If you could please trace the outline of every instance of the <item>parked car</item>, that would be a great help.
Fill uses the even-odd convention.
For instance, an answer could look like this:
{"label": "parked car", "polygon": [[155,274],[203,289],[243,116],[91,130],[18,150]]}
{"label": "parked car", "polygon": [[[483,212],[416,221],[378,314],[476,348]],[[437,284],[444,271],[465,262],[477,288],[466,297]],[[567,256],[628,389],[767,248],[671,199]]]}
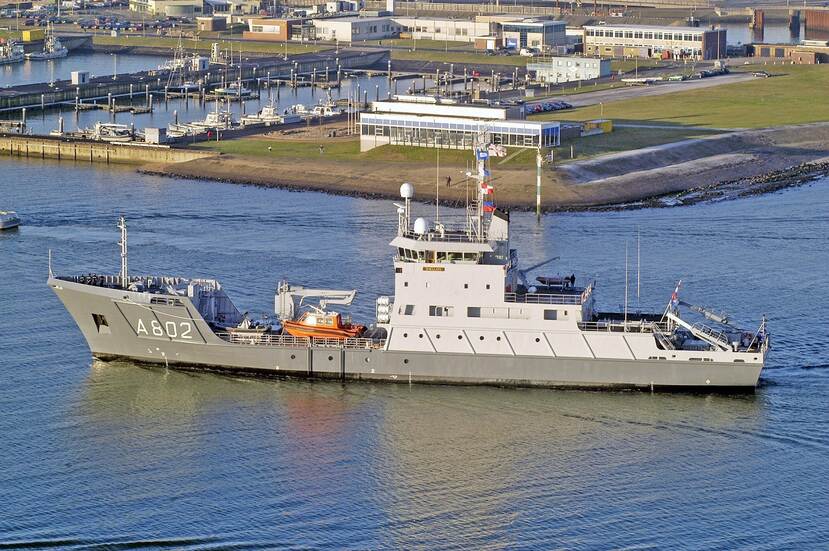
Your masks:
{"label": "parked car", "polygon": [[765,71],[757,71],[752,73],[754,77],[762,78],[766,78],[771,77],[769,73]]}

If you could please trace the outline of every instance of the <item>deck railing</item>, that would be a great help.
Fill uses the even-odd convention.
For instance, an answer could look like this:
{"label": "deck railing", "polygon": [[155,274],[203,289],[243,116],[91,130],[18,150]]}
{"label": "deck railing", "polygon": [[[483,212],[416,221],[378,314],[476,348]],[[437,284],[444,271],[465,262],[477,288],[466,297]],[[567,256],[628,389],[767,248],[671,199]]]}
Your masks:
{"label": "deck railing", "polygon": [[361,349],[374,349],[383,348],[385,344],[385,339],[356,338],[338,339],[332,338],[298,337],[286,334],[222,332],[217,332],[216,335],[223,340],[236,344],[241,344],[288,347],[299,347]]}
{"label": "deck railing", "polygon": [[667,322],[658,322],[643,320],[613,321],[582,322],[578,322],[579,329],[586,331],[623,332],[646,333],[653,333],[657,332],[670,333],[670,329]]}
{"label": "deck railing", "polygon": [[591,283],[579,293],[529,293],[521,294],[509,292],[504,295],[505,302],[516,303],[539,304],[579,305],[588,301],[593,289],[593,284]]}

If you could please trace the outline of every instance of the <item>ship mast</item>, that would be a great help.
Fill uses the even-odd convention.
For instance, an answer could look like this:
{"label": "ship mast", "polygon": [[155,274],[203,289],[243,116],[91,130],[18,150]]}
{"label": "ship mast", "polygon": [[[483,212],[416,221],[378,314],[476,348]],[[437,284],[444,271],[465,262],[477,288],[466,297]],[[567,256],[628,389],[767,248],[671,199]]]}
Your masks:
{"label": "ship mast", "polygon": [[121,261],[121,266],[119,275],[122,287],[126,288],[129,282],[128,273],[127,241],[127,225],[124,216],[120,216],[117,226],[121,231],[121,238],[119,242]]}

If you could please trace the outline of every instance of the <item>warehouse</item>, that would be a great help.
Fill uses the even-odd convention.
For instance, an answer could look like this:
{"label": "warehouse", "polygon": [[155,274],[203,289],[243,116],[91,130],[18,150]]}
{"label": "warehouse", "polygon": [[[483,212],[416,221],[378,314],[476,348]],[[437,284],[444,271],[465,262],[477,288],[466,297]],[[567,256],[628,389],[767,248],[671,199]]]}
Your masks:
{"label": "warehouse", "polygon": [[589,80],[607,77],[611,75],[611,60],[607,58],[551,57],[537,63],[530,63],[526,66],[528,71],[535,74],[535,80],[539,82],[554,83],[560,83]]}
{"label": "warehouse", "polygon": [[520,110],[454,103],[444,99],[409,96],[395,96],[394,101],[379,101],[371,104],[371,111],[360,113],[361,152],[385,145],[402,145],[418,147],[457,149],[473,149],[476,140],[491,144],[522,148],[554,147],[560,144],[559,123],[546,121],[528,121],[521,118],[507,118],[512,115],[520,115]]}
{"label": "warehouse", "polygon": [[650,57],[708,59],[717,59],[726,55],[727,46],[726,39],[726,29],[705,29],[697,27],[651,26],[643,25],[598,25],[585,27],[584,46],[584,54],[605,57]]}

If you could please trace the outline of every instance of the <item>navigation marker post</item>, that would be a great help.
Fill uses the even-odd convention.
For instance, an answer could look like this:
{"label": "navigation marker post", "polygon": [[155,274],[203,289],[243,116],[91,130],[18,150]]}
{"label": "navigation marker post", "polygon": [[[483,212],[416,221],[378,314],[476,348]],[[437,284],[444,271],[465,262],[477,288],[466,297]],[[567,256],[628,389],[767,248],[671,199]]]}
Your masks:
{"label": "navigation marker post", "polygon": [[540,221],[541,217],[541,191],[542,169],[542,159],[541,150],[540,146],[537,150],[537,164],[536,187],[536,210],[537,220]]}

